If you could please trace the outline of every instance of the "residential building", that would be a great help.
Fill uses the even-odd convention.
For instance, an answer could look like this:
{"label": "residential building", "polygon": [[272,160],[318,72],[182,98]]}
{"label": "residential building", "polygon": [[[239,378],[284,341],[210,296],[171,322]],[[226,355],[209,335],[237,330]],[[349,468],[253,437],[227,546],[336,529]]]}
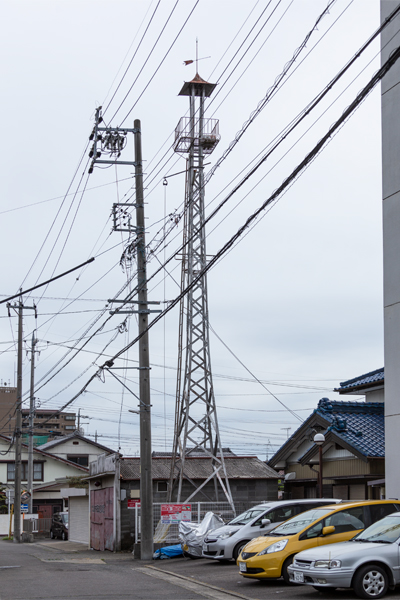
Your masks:
{"label": "residential building", "polygon": [[323,467],[323,496],[347,499],[384,498],[384,487],[375,482],[383,480],[385,465],[384,424],[384,404],[380,402],[350,402],[332,401],[325,397],[318,402],[318,407],[267,463],[274,469],[285,469],[285,497],[291,499],[317,497],[317,481],[319,470],[319,448],[313,441],[315,433],[322,432],[326,438],[322,447]]}
{"label": "residential building", "polygon": [[[56,512],[62,511],[66,506],[60,491],[62,487],[68,487],[68,478],[80,478],[88,474],[88,468],[45,451],[34,447],[33,464],[33,511],[40,513],[44,517],[50,517]],[[10,437],[0,435],[0,484],[4,485],[6,489],[14,490],[15,476],[15,445]],[[22,486],[27,485],[28,467],[28,446],[23,442],[21,456],[21,474]]]}
{"label": "residential building", "polygon": [[[55,410],[36,409],[34,419],[34,432],[35,444],[38,440],[43,443],[48,440],[60,436],[67,435],[76,430],[76,414],[71,412],[61,412],[54,415]],[[16,418],[17,388],[3,385],[0,389],[0,434],[12,436],[15,430]],[[23,407],[22,412],[22,430],[23,438],[27,439],[29,424],[29,409]]]}
{"label": "residential building", "polygon": [[365,402],[384,402],[384,367],[349,380],[340,383],[340,387],[333,390],[341,395],[358,395],[356,396],[365,395]]}

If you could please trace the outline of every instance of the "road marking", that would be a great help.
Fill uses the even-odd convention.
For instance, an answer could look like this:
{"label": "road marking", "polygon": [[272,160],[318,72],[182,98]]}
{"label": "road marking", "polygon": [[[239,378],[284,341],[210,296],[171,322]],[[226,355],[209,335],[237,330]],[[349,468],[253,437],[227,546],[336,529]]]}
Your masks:
{"label": "road marking", "polygon": [[178,574],[167,571],[149,565],[149,566],[134,568],[133,570],[139,571],[148,575],[159,578],[172,584],[182,587],[198,594],[214,600],[232,600],[232,598],[239,598],[243,600],[258,600],[234,592],[230,592],[221,588]]}
{"label": "road marking", "polygon": [[19,565],[13,565],[11,566],[0,566],[0,569],[18,568],[22,567]]}
{"label": "road marking", "polygon": [[52,558],[48,559],[37,557],[41,562],[50,563],[63,563],[86,564],[100,564],[104,565],[106,564],[104,560],[99,558]]}

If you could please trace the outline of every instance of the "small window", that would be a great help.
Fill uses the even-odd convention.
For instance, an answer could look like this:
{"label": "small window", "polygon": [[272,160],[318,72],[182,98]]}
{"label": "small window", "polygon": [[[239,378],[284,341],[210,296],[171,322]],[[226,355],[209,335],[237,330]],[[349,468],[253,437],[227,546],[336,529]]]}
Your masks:
{"label": "small window", "polygon": [[87,455],[67,455],[67,460],[74,463],[78,464],[78,465],[87,467],[89,463],[89,456]]}
{"label": "small window", "polygon": [[7,463],[7,481],[14,481],[15,479],[15,463]]}
{"label": "small window", "polygon": [[43,481],[44,477],[43,476],[43,463],[33,463],[33,481]]}
{"label": "small window", "polygon": [[168,483],[165,481],[158,481],[157,484],[157,491],[160,492],[167,492],[168,490]]}

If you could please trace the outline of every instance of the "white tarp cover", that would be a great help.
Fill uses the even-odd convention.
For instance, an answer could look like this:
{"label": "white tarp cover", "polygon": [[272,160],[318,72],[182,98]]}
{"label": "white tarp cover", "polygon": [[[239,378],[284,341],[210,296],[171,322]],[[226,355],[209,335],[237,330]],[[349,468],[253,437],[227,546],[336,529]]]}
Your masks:
{"label": "white tarp cover", "polygon": [[210,511],[205,516],[201,523],[185,522],[183,521],[179,523],[179,537],[184,552],[194,557],[199,558],[202,556],[202,545],[207,533],[212,530],[220,527],[225,524],[222,518]]}

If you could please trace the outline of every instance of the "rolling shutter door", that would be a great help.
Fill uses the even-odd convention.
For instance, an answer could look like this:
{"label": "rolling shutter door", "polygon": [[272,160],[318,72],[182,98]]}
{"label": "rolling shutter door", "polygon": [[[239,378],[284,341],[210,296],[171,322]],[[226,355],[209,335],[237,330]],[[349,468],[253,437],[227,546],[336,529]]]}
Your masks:
{"label": "rolling shutter door", "polygon": [[349,499],[352,500],[365,500],[366,496],[366,488],[365,484],[353,484],[349,486]]}
{"label": "rolling shutter door", "polygon": [[87,496],[69,497],[69,540],[75,542],[81,542],[89,545],[89,500]]}

